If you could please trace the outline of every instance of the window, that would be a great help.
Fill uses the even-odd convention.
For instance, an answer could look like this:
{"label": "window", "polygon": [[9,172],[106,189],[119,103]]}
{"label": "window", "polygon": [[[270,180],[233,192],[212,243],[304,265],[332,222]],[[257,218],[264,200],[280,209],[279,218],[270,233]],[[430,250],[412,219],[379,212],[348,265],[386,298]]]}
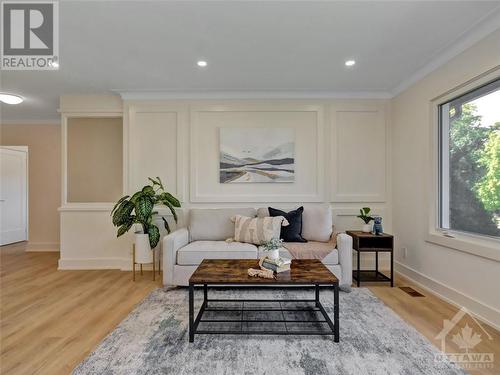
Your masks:
{"label": "window", "polygon": [[455,231],[500,238],[500,80],[497,80],[455,98],[439,106],[439,227],[444,230]]}

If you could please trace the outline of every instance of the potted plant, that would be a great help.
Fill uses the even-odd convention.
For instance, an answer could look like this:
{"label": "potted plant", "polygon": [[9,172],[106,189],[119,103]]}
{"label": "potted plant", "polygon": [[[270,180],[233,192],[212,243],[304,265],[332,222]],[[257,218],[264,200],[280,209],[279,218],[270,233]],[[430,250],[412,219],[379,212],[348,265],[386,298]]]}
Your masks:
{"label": "potted plant", "polygon": [[363,207],[360,211],[360,215],[356,216],[359,218],[365,223],[362,228],[362,231],[367,233],[371,232],[371,228],[370,221],[374,220],[375,219],[371,216],[369,214],[371,210],[369,207]]}
{"label": "potted plant", "polygon": [[283,247],[282,246],[283,240],[281,239],[274,238],[262,244],[261,249],[262,251],[266,252],[266,256],[270,259],[279,259],[279,249]]}
{"label": "potted plant", "polygon": [[[165,190],[160,177],[148,178],[151,184],[145,186],[139,191],[130,196],[128,195],[121,198],[115,205],[111,212],[113,226],[118,227],[117,238],[129,231],[134,224],[140,224],[142,227],[142,232],[135,232],[135,254],[137,263],[151,263],[153,258],[151,249],[155,249],[160,239],[160,234],[159,229],[153,222],[153,218],[158,212],[153,210],[156,205],[163,205],[168,207],[176,223],[177,221],[177,214],[174,207],[180,207],[180,201]],[[170,228],[166,219],[162,217],[165,229],[170,233]]]}

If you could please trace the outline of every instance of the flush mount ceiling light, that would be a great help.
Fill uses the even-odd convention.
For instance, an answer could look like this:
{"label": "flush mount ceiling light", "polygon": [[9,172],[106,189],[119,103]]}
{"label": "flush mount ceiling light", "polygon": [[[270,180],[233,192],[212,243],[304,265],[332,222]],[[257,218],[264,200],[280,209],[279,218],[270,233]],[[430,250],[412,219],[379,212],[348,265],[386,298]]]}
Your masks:
{"label": "flush mount ceiling light", "polygon": [[355,65],[356,63],[356,61],[354,60],[348,60],[345,62],[345,66],[350,67]]}
{"label": "flush mount ceiling light", "polygon": [[206,61],[202,60],[201,60],[197,62],[197,65],[200,67],[206,67],[208,65]]}
{"label": "flush mount ceiling light", "polygon": [[14,105],[23,102],[24,99],[20,96],[12,94],[4,93],[0,93],[0,102],[2,102],[6,104],[10,104]]}

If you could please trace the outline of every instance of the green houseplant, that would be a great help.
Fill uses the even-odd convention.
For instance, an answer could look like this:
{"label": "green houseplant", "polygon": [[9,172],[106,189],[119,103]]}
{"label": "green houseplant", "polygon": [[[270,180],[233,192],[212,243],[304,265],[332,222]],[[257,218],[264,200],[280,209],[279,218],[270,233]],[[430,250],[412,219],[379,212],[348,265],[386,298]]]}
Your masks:
{"label": "green houseplant", "polygon": [[360,215],[356,216],[359,218],[365,223],[363,226],[362,231],[367,233],[371,231],[370,221],[374,220],[374,219],[370,214],[371,209],[368,207],[364,207],[360,209]]}
{"label": "green houseplant", "polygon": [[272,239],[263,243],[261,247],[262,251],[263,251],[267,253],[267,257],[271,259],[278,259],[279,257],[279,249],[283,247],[283,239],[273,238]]}
{"label": "green houseplant", "polygon": [[[111,213],[113,225],[117,227],[117,238],[129,231],[134,224],[141,224],[143,233],[135,233],[136,256],[137,255],[144,260],[139,263],[147,263],[152,249],[156,247],[160,239],[160,234],[159,229],[153,222],[153,216],[159,213],[154,210],[155,205],[163,205],[168,207],[176,223],[177,221],[177,214],[175,208],[181,206],[179,200],[165,190],[160,177],[149,178],[150,184],[145,186],[139,191],[135,193],[131,196],[127,195],[121,198],[115,205]],[[162,217],[165,229],[170,233],[170,227],[165,217]]]}

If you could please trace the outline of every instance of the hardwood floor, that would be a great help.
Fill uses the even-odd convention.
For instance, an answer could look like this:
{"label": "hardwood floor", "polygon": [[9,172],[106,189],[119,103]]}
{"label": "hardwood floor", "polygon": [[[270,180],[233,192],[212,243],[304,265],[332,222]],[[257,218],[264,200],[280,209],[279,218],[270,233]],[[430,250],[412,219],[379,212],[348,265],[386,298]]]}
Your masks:
{"label": "hardwood floor", "polygon": [[137,277],[136,282],[132,282],[130,273],[117,270],[82,271],[57,271],[58,253],[25,253],[23,244],[0,247],[1,255],[1,351],[0,374],[67,374],[92,351],[94,347],[126,317],[133,307],[154,289],[162,285],[160,280],[152,281],[151,272],[145,272],[143,277]]}
{"label": "hardwood floor", "polygon": [[[162,285],[159,277],[155,283],[151,279],[151,272],[146,272],[133,283],[129,272],[114,270],[84,271],[57,271],[58,253],[26,253],[23,243],[0,247],[1,274],[0,278],[1,298],[0,374],[67,374],[92,351],[95,346],[126,317],[133,307],[154,289]],[[397,277],[396,285],[412,286],[426,297],[413,297],[396,287],[373,285],[369,289],[438,348],[441,343],[433,338],[442,330],[443,319],[451,319],[457,311],[455,307],[420,289],[401,277]],[[500,374],[500,332],[483,325],[493,340],[489,340],[483,332],[482,341],[474,347],[474,352],[494,353],[496,360],[493,369],[469,370],[472,374]],[[460,351],[453,343],[449,343],[451,350]],[[469,319],[469,324],[472,328],[474,323]]]}
{"label": "hardwood floor", "polygon": [[[443,328],[443,323],[445,319],[451,320],[457,312],[458,308],[444,301],[438,297],[417,286],[400,275],[397,275],[394,288],[379,286],[370,286],[369,289],[404,320],[412,326],[438,348],[441,349],[441,341],[435,338]],[[470,316],[465,315],[447,336],[445,343],[446,353],[463,353],[464,349],[459,347],[453,340],[453,335],[463,334],[462,329],[467,325],[476,333],[481,335],[481,341],[469,352],[474,353],[493,353],[494,361],[489,368],[465,368],[470,373],[476,375],[500,375],[500,332],[494,328],[482,322],[479,322],[485,333]],[[402,290],[398,286],[410,286],[425,296],[423,297],[413,297]]]}

